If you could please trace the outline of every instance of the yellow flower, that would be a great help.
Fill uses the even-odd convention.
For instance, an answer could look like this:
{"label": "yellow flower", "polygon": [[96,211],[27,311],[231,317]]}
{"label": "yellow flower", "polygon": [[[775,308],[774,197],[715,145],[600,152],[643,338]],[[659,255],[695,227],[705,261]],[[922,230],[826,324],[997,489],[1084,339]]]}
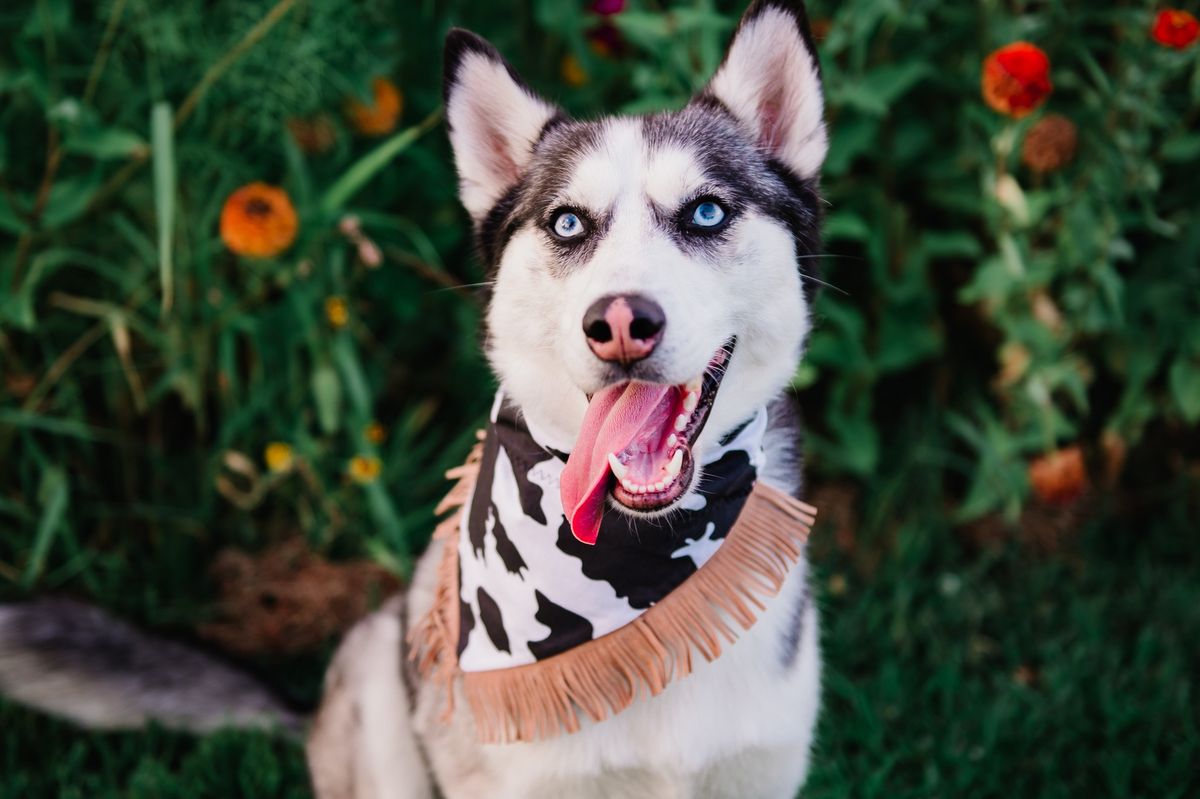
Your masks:
{"label": "yellow flower", "polygon": [[379,476],[382,470],[382,462],[376,457],[359,455],[352,458],[349,464],[348,471],[351,478],[356,482],[364,485],[374,482]]}
{"label": "yellow flower", "polygon": [[387,435],[386,431],[382,424],[377,421],[373,421],[367,425],[364,431],[365,438],[371,443],[376,445],[380,444],[386,439]]}
{"label": "yellow flower", "polygon": [[326,299],[325,304],[325,311],[326,317],[330,325],[335,328],[342,328],[348,323],[349,317],[349,312],[347,303],[344,298],[337,296],[333,296]]}
{"label": "yellow flower", "polygon": [[287,443],[275,441],[270,443],[265,447],[264,456],[265,463],[271,472],[280,473],[289,471],[294,467],[295,459],[292,447]]}

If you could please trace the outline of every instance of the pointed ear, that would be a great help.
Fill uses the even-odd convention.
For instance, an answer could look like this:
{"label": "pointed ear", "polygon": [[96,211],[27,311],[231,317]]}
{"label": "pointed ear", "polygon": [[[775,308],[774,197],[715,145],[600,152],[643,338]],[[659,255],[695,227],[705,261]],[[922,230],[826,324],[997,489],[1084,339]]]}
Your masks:
{"label": "pointed ear", "polygon": [[727,108],[761,147],[799,177],[810,178],[817,175],[827,152],[820,70],[803,3],[797,0],[755,0],[743,17],[735,33],[724,61],[697,100],[715,99]]}
{"label": "pointed ear", "polygon": [[560,113],[556,108],[536,97],[510,66],[488,42],[470,31],[454,28],[447,35],[444,52],[444,99],[451,142],[460,179],[460,195],[464,206],[475,221],[480,221],[509,188],[516,184],[532,158],[533,148],[546,124]]}

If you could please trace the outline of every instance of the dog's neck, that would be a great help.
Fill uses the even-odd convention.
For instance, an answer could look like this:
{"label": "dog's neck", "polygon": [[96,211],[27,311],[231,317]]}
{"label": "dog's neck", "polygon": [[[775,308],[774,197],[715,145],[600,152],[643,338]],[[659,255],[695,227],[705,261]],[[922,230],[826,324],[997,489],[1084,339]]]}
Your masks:
{"label": "dog's neck", "polygon": [[506,668],[535,662],[601,636],[632,621],[689,577],[714,554],[737,519],[763,465],[762,442],[768,422],[765,408],[718,440],[701,461],[703,478],[678,506],[658,516],[634,516],[615,507],[606,508],[595,544],[582,543],[573,535],[559,498],[559,479],[567,454],[541,442],[516,407],[500,398],[496,402],[484,444],[475,490],[463,517],[458,546],[461,587],[460,666],[467,671]]}

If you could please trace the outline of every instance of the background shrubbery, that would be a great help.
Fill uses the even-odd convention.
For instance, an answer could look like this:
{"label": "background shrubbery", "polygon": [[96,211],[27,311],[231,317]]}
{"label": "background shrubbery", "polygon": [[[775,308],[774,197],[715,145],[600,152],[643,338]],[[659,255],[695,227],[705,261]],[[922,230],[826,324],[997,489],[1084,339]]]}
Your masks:
{"label": "background shrubbery", "polygon": [[[300,535],[319,557],[369,559],[401,575],[427,539],[443,470],[463,457],[493,386],[477,346],[478,306],[468,286],[480,281],[440,119],[440,38],[455,23],[488,35],[540,91],[577,114],[677,107],[713,73],[742,5],[723,1],[595,3],[537,0],[531,3],[211,0],[34,1],[0,8],[0,597],[56,590],[93,599],[141,621],[178,630],[251,611],[217,601],[227,575],[208,570],[224,547],[260,552]],[[829,522],[817,542],[834,567],[833,597],[856,579],[885,579],[889,559],[904,561],[890,635],[918,585],[946,587],[927,572],[948,548],[985,573],[1014,538],[1039,550],[1071,548],[1078,529],[1145,531],[1162,522],[1168,561],[1195,555],[1200,396],[1200,45],[1167,49],[1151,37],[1151,3],[822,1],[809,3],[824,65],[832,146],[823,183],[829,206],[814,337],[795,381],[806,412],[810,478]],[[284,188],[299,217],[296,241],[273,259],[239,258],[218,235],[222,207],[235,188],[260,180]],[[1033,41],[1049,55],[1054,92],[1033,115],[1015,121],[988,108],[979,93],[983,58],[1014,40]],[[270,599],[262,648],[311,632],[312,609]],[[288,691],[311,700],[317,669],[311,665]],[[379,76],[400,92],[400,103],[376,96]]]}

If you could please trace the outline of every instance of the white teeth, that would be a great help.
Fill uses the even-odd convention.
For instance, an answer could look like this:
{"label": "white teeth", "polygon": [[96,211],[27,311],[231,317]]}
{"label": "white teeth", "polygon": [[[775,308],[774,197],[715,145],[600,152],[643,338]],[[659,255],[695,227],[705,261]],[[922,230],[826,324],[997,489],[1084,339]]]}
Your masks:
{"label": "white teeth", "polygon": [[644,494],[649,492],[648,486],[642,485],[637,487],[636,492],[639,494]]}
{"label": "white teeth", "polygon": [[673,433],[668,436],[666,442],[667,448],[671,448],[675,447],[678,442],[678,437]]}
{"label": "white teeth", "polygon": [[630,480],[626,479],[622,479],[621,482],[622,486],[628,491],[632,493],[636,493],[637,486]]}
{"label": "white teeth", "polygon": [[610,453],[608,456],[610,467],[618,480],[622,480],[626,475],[628,470],[626,466],[622,464],[614,453]]}
{"label": "white teeth", "polygon": [[698,403],[699,395],[694,392],[689,392],[684,399],[684,407],[686,411],[690,412],[694,411]]}
{"label": "white teeth", "polygon": [[654,487],[655,491],[658,492],[665,490],[667,484],[666,481],[661,481],[656,483]]}
{"label": "white teeth", "polygon": [[684,430],[688,423],[688,416],[685,414],[680,414],[675,421],[674,427],[676,431],[680,431]]}
{"label": "white teeth", "polygon": [[672,477],[677,476],[681,470],[683,459],[683,450],[679,448],[674,454],[666,467],[666,473]]}
{"label": "white teeth", "polygon": [[686,387],[687,391],[691,393],[698,393],[701,387],[701,379],[697,378],[687,384]]}

